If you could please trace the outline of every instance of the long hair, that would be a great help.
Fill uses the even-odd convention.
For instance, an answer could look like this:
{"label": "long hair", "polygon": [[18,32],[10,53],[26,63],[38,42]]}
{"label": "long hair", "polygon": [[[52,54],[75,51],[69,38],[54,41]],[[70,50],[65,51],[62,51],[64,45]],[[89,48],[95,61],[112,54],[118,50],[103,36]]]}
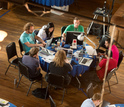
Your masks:
{"label": "long hair", "polygon": [[62,67],[63,67],[65,62],[66,56],[66,54],[64,50],[60,50],[56,52],[58,53],[55,54],[55,59],[54,57],[53,61],[55,64],[55,66]]}
{"label": "long hair", "polygon": [[53,30],[52,32],[49,32],[49,28],[53,28],[52,27],[54,28],[54,25],[52,22],[50,22],[46,25],[48,26],[43,30],[45,30],[47,37],[47,39],[50,39],[54,31],[54,29]]}

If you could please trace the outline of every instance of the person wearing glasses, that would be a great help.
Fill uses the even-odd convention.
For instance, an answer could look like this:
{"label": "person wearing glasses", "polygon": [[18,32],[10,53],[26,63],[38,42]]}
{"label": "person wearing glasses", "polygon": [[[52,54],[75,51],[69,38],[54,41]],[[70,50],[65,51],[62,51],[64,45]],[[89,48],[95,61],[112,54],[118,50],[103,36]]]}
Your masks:
{"label": "person wearing glasses", "polygon": [[[36,46],[34,47],[40,46],[44,47],[46,44],[44,41],[33,32],[34,30],[34,24],[30,22],[29,22],[25,24],[24,27],[24,32],[21,34],[20,39],[21,43],[23,47],[23,51],[24,49],[25,53],[29,53],[29,51],[31,48],[32,47]],[[35,40],[36,41],[37,40],[41,42],[41,44],[36,44]]]}

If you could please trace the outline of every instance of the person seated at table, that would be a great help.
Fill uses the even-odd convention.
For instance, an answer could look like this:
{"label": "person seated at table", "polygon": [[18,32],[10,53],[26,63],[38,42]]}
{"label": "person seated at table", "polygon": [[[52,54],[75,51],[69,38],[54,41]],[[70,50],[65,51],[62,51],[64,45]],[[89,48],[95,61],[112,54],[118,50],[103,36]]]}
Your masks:
{"label": "person seated at table", "polygon": [[29,70],[30,78],[35,79],[41,79],[42,78],[42,74],[40,72],[40,67],[38,54],[39,50],[40,49],[36,47],[32,47],[29,52],[29,55],[24,55],[22,59],[22,63],[27,66]]}
{"label": "person seated at table", "polygon": [[[45,41],[50,39],[53,38],[54,26],[55,25],[51,22],[47,23],[49,24],[43,26],[39,31],[37,36],[41,38],[41,39]],[[40,43],[40,41],[36,41],[39,43]]]}
{"label": "person seated at table", "polygon": [[73,21],[73,24],[67,26],[65,30],[62,35],[63,39],[66,40],[66,32],[69,31],[73,31],[84,32],[84,29],[82,25],[80,25],[80,21],[76,16]]}
{"label": "person seated at table", "polygon": [[[25,24],[24,27],[24,32],[21,34],[20,39],[21,43],[23,47],[23,51],[24,49],[25,53],[29,53],[29,51],[31,48],[32,47],[36,46],[40,46],[44,47],[46,44],[44,41],[33,32],[34,28],[34,24],[30,22],[29,22]],[[37,44],[36,45],[35,40],[37,40],[41,42],[43,44]]]}
{"label": "person seated at table", "polygon": [[[117,46],[112,43],[112,45],[111,50],[113,55],[111,56],[118,61],[117,62],[118,64],[119,56],[119,52],[117,47],[115,47]],[[105,45],[108,49],[110,46],[111,38],[109,38],[105,40]],[[99,53],[101,55],[105,55],[100,53]],[[104,51],[103,50],[103,52],[104,52]]]}
{"label": "person seated at table", "polygon": [[[106,65],[107,60],[108,56],[108,51],[106,51],[105,56],[104,58],[99,58],[99,62],[97,66],[96,65],[96,70],[92,70],[92,68],[89,72],[85,72],[80,79],[81,79],[82,82],[83,80],[88,82],[86,83],[89,84],[90,82],[94,82],[92,83],[97,82],[102,82],[104,77]],[[113,59],[112,56],[112,52],[111,50],[110,55],[109,61],[107,75],[112,69],[117,67],[117,63],[116,59]]]}
{"label": "person seated at table", "polygon": [[99,93],[95,93],[92,98],[87,98],[89,99],[84,100],[81,106],[82,107],[96,107],[100,105],[101,101],[100,102],[101,96],[101,94]]}
{"label": "person seated at table", "polygon": [[51,73],[61,75],[65,77],[65,83],[64,81],[65,85],[68,85],[70,83],[71,79],[71,78],[68,73],[68,72],[72,70],[72,67],[68,60],[66,56],[66,54],[64,50],[60,50],[56,52],[58,53],[55,54],[55,58],[53,60],[49,65],[49,73]]}

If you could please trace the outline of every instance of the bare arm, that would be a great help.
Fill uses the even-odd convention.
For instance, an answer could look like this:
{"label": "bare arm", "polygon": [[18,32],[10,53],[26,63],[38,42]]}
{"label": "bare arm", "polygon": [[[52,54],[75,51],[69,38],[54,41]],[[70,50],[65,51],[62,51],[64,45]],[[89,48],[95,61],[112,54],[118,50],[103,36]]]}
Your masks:
{"label": "bare arm", "polygon": [[41,38],[36,35],[35,38],[37,40],[41,42],[42,42],[43,45],[47,45],[46,44]]}
{"label": "bare arm", "polygon": [[101,69],[101,68],[98,64],[96,68],[97,71]]}
{"label": "bare arm", "polygon": [[43,47],[45,45],[41,44],[31,44],[28,42],[27,42],[23,44],[27,45],[25,46],[31,47],[38,46],[42,46]]}
{"label": "bare arm", "polygon": [[63,32],[62,37],[64,40],[65,42],[66,38],[65,36],[66,36],[65,32],[64,34]]}

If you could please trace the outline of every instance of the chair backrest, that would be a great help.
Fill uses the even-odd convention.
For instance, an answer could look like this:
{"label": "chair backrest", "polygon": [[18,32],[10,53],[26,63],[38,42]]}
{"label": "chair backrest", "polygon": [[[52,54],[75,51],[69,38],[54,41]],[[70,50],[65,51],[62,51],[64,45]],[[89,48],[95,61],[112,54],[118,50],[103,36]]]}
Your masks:
{"label": "chair backrest", "polygon": [[51,96],[49,94],[50,103],[51,107],[56,107],[56,105]]}
{"label": "chair backrest", "polygon": [[23,52],[24,51],[23,48],[22,44],[20,40],[20,38],[18,41],[20,49],[20,52],[23,57],[22,51]]}
{"label": "chair backrest", "polygon": [[51,85],[59,88],[63,88],[64,86],[64,76],[59,75],[50,73],[48,75],[48,81],[49,85]]}
{"label": "chair backrest", "polygon": [[28,67],[26,67],[23,63],[19,61],[18,64],[19,68],[19,72],[24,76],[29,79],[30,78],[29,75]]}
{"label": "chair backrest", "polygon": [[36,35],[39,33],[39,29],[35,29],[34,32]]}
{"label": "chair backrest", "polygon": [[62,35],[64,31],[68,25],[64,25],[66,26],[62,26],[61,29],[61,35]]}
{"label": "chair backrest", "polygon": [[8,62],[9,60],[10,59],[15,56],[19,57],[18,56],[17,54],[15,42],[12,42],[6,46],[6,50],[8,58]]}
{"label": "chair backrest", "polygon": [[115,68],[113,68],[108,74],[106,78],[106,81],[109,81],[113,75],[114,73],[117,69]]}
{"label": "chair backrest", "polygon": [[90,83],[87,88],[86,90],[87,96],[88,98],[92,98],[93,94],[94,94],[93,89],[93,85],[94,84]]}
{"label": "chair backrest", "polygon": [[104,99],[101,107],[108,107],[108,105],[111,105],[109,104],[111,103],[106,101]]}
{"label": "chair backrest", "polygon": [[121,50],[119,53],[119,58],[117,67],[119,68],[120,65],[123,59],[123,54]]}

